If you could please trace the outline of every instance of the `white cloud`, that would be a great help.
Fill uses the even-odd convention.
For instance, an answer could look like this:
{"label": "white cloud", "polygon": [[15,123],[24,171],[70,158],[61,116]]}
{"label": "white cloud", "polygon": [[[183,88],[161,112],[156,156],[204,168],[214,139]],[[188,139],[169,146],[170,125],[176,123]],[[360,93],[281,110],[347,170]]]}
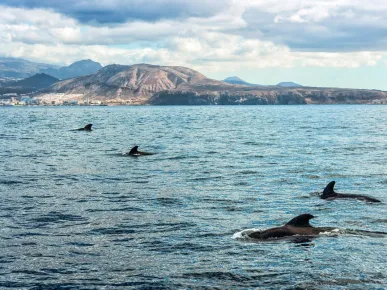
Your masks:
{"label": "white cloud", "polygon": [[[340,0],[289,0],[285,2],[276,0],[235,1],[215,15],[207,17],[188,17],[184,19],[176,19],[149,21],[139,20],[106,26],[94,26],[82,23],[53,11],[38,9],[31,10],[1,6],[0,23],[0,55],[26,58],[32,60],[60,64],[68,64],[77,60],[88,58],[107,64],[113,63],[130,64],[144,62],[166,65],[182,65],[192,67],[202,71],[231,70],[251,68],[311,66],[318,67],[355,67],[376,65],[387,53],[387,38],[383,35],[377,40],[381,47],[385,42],[386,50],[379,47],[367,48],[350,24],[356,19],[361,31],[374,31],[376,26],[382,33],[387,26],[384,14],[387,10],[387,2],[372,0],[369,6],[360,1]],[[346,42],[357,49],[339,51],[335,50],[335,46]],[[367,33],[364,37],[373,37],[377,38],[378,34]],[[304,50],[291,48],[294,42]],[[320,46],[317,50],[313,45]],[[334,43],[331,39],[339,41]]]}
{"label": "white cloud", "polygon": [[365,51],[363,52],[335,53],[295,53],[303,66],[325,67],[348,68],[357,68],[363,66],[373,66],[377,64],[383,57],[387,55],[386,52]]}

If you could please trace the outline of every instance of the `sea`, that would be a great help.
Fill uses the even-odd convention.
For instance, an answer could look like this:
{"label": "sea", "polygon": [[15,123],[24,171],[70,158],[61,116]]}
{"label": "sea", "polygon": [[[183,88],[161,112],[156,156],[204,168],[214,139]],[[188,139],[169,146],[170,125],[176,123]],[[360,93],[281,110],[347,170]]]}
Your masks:
{"label": "sea", "polygon": [[[296,105],[292,106],[212,106],[60,107],[0,107],[0,289],[387,289],[387,105]],[[243,237],[242,232],[280,226],[296,216],[308,212],[316,217],[310,221],[313,226],[334,227],[337,231],[308,238],[255,241]],[[383,203],[370,203],[354,200],[321,200],[319,196],[327,184],[334,179],[336,192],[368,195],[380,199]],[[156,154],[148,156],[131,157],[123,154],[136,145],[143,151]],[[72,130],[93,123],[93,132]]]}

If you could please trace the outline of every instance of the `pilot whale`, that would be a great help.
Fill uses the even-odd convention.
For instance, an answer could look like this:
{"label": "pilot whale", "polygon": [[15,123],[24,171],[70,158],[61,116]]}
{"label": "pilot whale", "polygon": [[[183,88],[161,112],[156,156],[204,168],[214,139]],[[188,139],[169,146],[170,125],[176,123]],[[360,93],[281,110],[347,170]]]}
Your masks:
{"label": "pilot whale", "polygon": [[299,235],[300,236],[315,236],[320,233],[334,230],[336,228],[328,227],[314,227],[310,225],[309,220],[314,218],[314,216],[310,214],[302,214],[292,219],[284,225],[280,227],[271,228],[266,230],[260,231],[255,231],[248,234],[248,238],[263,240],[281,238]]}
{"label": "pilot whale", "polygon": [[155,154],[153,153],[138,151],[138,147],[140,146],[134,146],[130,151],[124,154],[124,155],[135,156],[153,155]]}
{"label": "pilot whale", "polygon": [[76,131],[92,131],[91,126],[92,128],[92,124],[87,124],[85,127],[77,129],[74,130]]}
{"label": "pilot whale", "polygon": [[381,202],[381,201],[372,197],[364,196],[366,195],[351,194],[347,194],[337,193],[334,191],[335,181],[331,181],[325,188],[322,195],[319,197],[322,199],[332,200],[338,198],[349,198],[366,201],[369,202]]}

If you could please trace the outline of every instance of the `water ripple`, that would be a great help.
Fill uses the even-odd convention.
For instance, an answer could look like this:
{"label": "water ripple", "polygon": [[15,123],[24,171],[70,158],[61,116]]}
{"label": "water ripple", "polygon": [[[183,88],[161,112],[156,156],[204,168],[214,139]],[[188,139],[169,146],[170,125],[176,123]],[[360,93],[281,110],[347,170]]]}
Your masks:
{"label": "water ripple", "polygon": [[[2,226],[0,230],[0,288],[8,289],[383,289],[387,283],[386,265],[387,227],[385,211],[387,175],[386,106],[327,106],[107,107],[36,107],[0,108],[0,147],[0,219]],[[241,242],[232,238],[234,233],[253,228],[263,229],[282,225],[296,215],[307,212],[314,213],[313,226],[333,226],[345,230],[339,234],[312,239],[301,238],[278,242],[260,243]],[[373,205],[355,201],[325,201],[318,197],[330,180],[336,180],[338,192],[370,195],[382,200],[383,204]],[[135,145],[156,155],[131,158],[121,155]],[[71,130],[93,121],[95,129],[91,134],[80,134]]]}

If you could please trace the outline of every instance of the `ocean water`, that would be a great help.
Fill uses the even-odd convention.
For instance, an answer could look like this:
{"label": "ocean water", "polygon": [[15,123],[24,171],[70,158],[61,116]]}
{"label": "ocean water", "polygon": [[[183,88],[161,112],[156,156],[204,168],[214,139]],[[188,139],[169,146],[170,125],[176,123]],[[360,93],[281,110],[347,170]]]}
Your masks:
{"label": "ocean water", "polygon": [[[387,232],[387,106],[329,105],[321,106],[108,107],[0,107],[0,289],[319,289],[387,289],[387,235],[363,232]],[[302,240],[289,239],[256,243],[237,237],[242,231],[253,228],[264,229],[282,224],[301,213],[311,213],[317,217],[310,222],[315,226],[330,226],[339,228],[338,233]],[[385,203],[373,204],[352,200],[327,201],[319,199],[318,195],[331,180],[336,180],[336,192],[366,194],[380,199]],[[151,156],[133,157],[123,156],[133,145],[139,145],[139,150],[157,153]],[[71,131],[88,123],[94,123],[93,132]]]}

